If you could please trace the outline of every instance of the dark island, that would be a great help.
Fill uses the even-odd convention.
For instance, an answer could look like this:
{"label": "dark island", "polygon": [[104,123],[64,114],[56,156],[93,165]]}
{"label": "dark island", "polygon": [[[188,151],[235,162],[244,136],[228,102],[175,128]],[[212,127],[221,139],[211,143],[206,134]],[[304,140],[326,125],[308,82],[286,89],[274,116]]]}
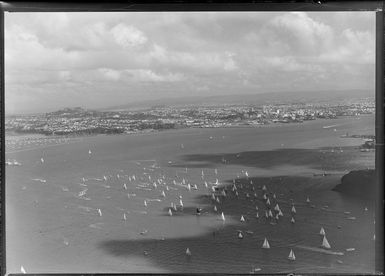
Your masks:
{"label": "dark island", "polygon": [[356,196],[365,199],[375,199],[376,190],[375,175],[375,170],[368,169],[366,170],[360,170],[352,171],[345,175],[341,179],[341,184],[336,185],[333,190],[347,195]]}

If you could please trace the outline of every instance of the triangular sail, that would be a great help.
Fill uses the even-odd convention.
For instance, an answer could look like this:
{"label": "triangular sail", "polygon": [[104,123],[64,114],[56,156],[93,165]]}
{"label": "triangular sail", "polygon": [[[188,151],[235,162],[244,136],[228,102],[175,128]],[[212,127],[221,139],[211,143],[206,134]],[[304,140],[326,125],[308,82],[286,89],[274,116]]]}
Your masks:
{"label": "triangular sail", "polygon": [[191,252],[189,248],[187,248],[186,251],[186,255],[191,256]]}
{"label": "triangular sail", "polygon": [[329,243],[326,238],[326,236],[323,237],[322,247],[327,248],[325,249],[330,249],[331,247]]}
{"label": "triangular sail", "polygon": [[242,214],[240,221],[243,222],[246,220],[244,218]]}
{"label": "triangular sail", "polygon": [[289,255],[288,258],[290,260],[295,260],[296,258],[294,253],[293,250],[291,250]]}
{"label": "triangular sail", "polygon": [[223,211],[221,214],[221,218],[224,222],[225,221],[225,217]]}
{"label": "triangular sail", "polygon": [[262,248],[269,249],[270,247],[269,243],[267,239],[268,238],[265,238]]}
{"label": "triangular sail", "polygon": [[320,232],[319,234],[325,236],[325,231],[323,227],[321,227]]}
{"label": "triangular sail", "polygon": [[293,213],[296,213],[296,208],[295,210],[294,204],[291,209],[292,214]]}
{"label": "triangular sail", "polygon": [[291,219],[291,223],[295,223],[295,220],[293,216]]}

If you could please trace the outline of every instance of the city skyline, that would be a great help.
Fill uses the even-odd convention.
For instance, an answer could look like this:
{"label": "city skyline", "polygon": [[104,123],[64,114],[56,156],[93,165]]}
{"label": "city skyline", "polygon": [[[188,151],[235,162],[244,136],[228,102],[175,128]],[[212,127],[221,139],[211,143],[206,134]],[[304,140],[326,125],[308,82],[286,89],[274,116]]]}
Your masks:
{"label": "city skyline", "polygon": [[308,91],[361,89],[374,90],[375,42],[375,12],[332,12],[328,13],[306,12],[189,12],[136,13],[5,13],[5,101],[6,113],[24,113],[52,111],[67,106],[85,106],[89,108],[99,108],[154,99],[199,96],[211,96],[293,91]]}

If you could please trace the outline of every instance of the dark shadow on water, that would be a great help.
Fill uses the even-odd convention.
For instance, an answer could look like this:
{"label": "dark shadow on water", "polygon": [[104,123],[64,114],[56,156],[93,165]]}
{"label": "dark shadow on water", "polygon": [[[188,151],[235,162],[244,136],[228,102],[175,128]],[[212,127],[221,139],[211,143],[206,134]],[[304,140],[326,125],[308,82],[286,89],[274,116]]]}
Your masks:
{"label": "dark shadow on water", "polygon": [[218,164],[229,165],[237,165],[269,169],[278,166],[286,165],[301,166],[307,166],[310,168],[322,170],[338,170],[346,166],[346,161],[355,159],[355,157],[359,156],[361,153],[358,147],[327,147],[329,148],[309,149],[280,149],[265,151],[249,151],[236,153],[206,154],[197,154],[185,155],[181,157],[182,161],[172,166],[175,167],[198,168],[210,168]]}
{"label": "dark shadow on water", "polygon": [[[249,273],[252,267],[261,267],[260,273],[294,272],[297,267],[301,267],[302,272],[313,273],[317,272],[326,273],[340,272],[334,266],[336,261],[334,256],[328,255],[311,254],[307,251],[296,251],[297,261],[291,262],[286,259],[291,245],[305,238],[312,240],[320,237],[306,230],[309,225],[319,225],[316,217],[322,213],[323,202],[316,205],[306,203],[306,197],[317,198],[319,191],[328,191],[338,183],[340,177],[334,176],[293,176],[284,175],[273,177],[235,178],[236,191],[233,187],[233,179],[227,180],[223,186],[214,193],[214,199],[209,188],[205,193],[195,197],[195,206],[184,206],[183,211],[173,212],[173,216],[195,216],[198,220],[210,215],[218,215],[218,223],[204,234],[191,237],[159,239],[148,236],[144,239],[115,239],[102,241],[97,247],[118,258],[140,257],[147,258],[158,267],[172,273]],[[358,148],[347,147],[340,149],[332,148],[312,150],[300,149],[281,149],[270,151],[255,151],[227,154],[183,155],[184,163],[176,166],[188,168],[190,163],[194,166],[198,163],[200,169],[203,163],[212,166],[222,163],[264,168],[269,168],[281,165],[301,165],[323,170],[346,169],[348,162],[360,154]],[[273,208],[277,202],[286,215],[278,220],[265,217],[266,211]],[[266,234],[272,246],[270,250],[260,249]],[[263,198],[264,192],[261,187],[267,186],[267,194],[272,202],[268,206]],[[293,201],[300,210],[300,214],[291,214],[291,205]],[[202,215],[196,216],[196,207],[202,207]],[[226,222],[220,222],[221,211],[227,217]],[[237,224],[228,223],[229,219],[239,220]],[[191,250],[192,256],[185,255],[187,247]],[[170,207],[165,207],[163,216],[168,216],[167,212]],[[295,216],[296,223],[292,224],[289,219]],[[243,234],[243,239],[238,238],[240,229]],[[245,218],[246,222],[240,222],[241,215]],[[343,231],[335,226],[336,231]],[[218,211],[213,211],[215,205]],[[344,152],[337,153],[336,150]]]}
{"label": "dark shadow on water", "polygon": [[[218,224],[205,234],[192,237],[159,239],[148,236],[144,239],[134,240],[115,239],[105,241],[99,244],[99,248],[114,256],[122,258],[137,257],[147,258],[159,268],[175,273],[248,273],[253,265],[260,266],[263,270],[259,273],[274,273],[282,271],[293,272],[296,266],[309,267],[307,272],[314,272],[311,267],[324,266],[329,266],[333,259],[329,256],[320,259],[307,257],[307,252],[297,252],[298,262],[287,262],[287,255],[290,250],[290,244],[294,243],[304,235],[301,228],[312,221],[308,216],[311,212],[320,212],[319,206],[314,210],[305,200],[309,192],[303,193],[303,188],[316,178],[310,177],[280,176],[278,177],[261,177],[236,179],[237,190],[233,192],[233,183],[227,185],[215,192],[215,198],[220,198],[220,203],[212,199],[209,189],[207,194],[195,197],[195,206],[185,206],[182,211],[175,212],[175,220],[180,216],[191,216],[200,219],[213,214],[218,216]],[[278,202],[285,215],[280,220],[264,217],[265,210],[271,209],[274,213],[274,206]],[[302,215],[307,213],[306,217],[296,216],[296,225],[290,224],[290,210],[292,201],[296,203],[297,208],[302,208]],[[267,250],[261,248],[265,234],[269,238],[272,248]],[[262,188],[265,184],[267,188],[267,193],[271,201],[271,206],[265,204]],[[202,216],[196,216],[196,206],[202,207]],[[220,222],[221,211],[225,214],[228,222]],[[239,220],[238,224],[228,224],[229,219]],[[189,258],[185,253],[188,247],[193,255]],[[287,233],[291,229],[282,242],[281,233]],[[239,229],[243,234],[243,239],[238,239]],[[169,206],[163,209],[166,217]],[[246,222],[240,222],[241,215],[245,218]],[[214,212],[213,205],[216,205],[218,210]],[[316,194],[311,194],[311,198],[316,198]],[[225,189],[226,196],[222,195]],[[259,218],[255,217],[258,211]],[[276,193],[276,199],[272,196]],[[329,272],[334,271],[331,267]]]}

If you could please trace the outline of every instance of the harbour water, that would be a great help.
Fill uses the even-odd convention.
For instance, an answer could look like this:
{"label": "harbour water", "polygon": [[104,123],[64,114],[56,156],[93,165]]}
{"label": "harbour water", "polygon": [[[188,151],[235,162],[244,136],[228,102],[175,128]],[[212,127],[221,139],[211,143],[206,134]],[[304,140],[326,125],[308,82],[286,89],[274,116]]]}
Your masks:
{"label": "harbour water", "polygon": [[[361,152],[358,148],[364,141],[356,138],[340,138],[346,134],[374,134],[374,117],[370,115],[330,120],[318,120],[297,124],[274,125],[257,128],[184,129],[142,134],[73,138],[73,142],[29,145],[15,149],[7,148],[6,159],[17,160],[22,166],[6,166],[6,264],[8,273],[19,273],[21,266],[29,273],[89,272],[166,273],[190,272],[247,273],[255,269],[256,273],[304,272],[339,273],[370,273],[374,271],[374,218],[373,203],[343,195],[331,190],[347,172],[356,169],[374,168],[374,152]],[[283,214],[278,220],[265,217],[266,204],[263,197],[262,185],[266,186],[272,209],[277,202]],[[322,249],[321,226],[325,229],[331,250]],[[215,182],[221,183],[212,200],[212,187]],[[270,249],[261,249],[265,237],[269,241]],[[288,260],[290,249],[295,252],[296,261]],[[177,207],[169,216],[169,210],[175,203]],[[226,218],[225,223],[219,218],[222,211]],[[201,216],[196,215],[197,207],[202,208]],[[291,211],[293,203],[297,211],[294,215]],[[185,254],[187,248],[191,251],[191,257]],[[233,190],[234,182],[238,196]],[[293,216],[296,223],[290,223]],[[241,230],[243,238],[238,237]],[[183,209],[179,206],[182,199]]]}

